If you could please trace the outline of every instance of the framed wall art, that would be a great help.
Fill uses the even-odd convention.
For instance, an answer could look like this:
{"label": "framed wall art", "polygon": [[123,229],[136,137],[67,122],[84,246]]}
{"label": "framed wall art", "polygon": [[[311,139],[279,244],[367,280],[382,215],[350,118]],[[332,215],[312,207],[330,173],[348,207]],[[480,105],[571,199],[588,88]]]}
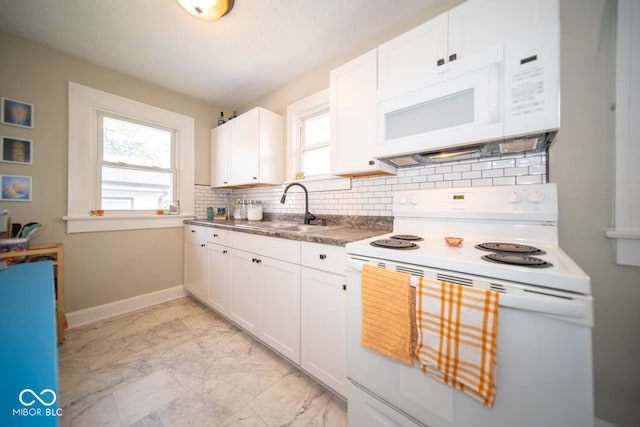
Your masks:
{"label": "framed wall art", "polygon": [[1,123],[3,124],[20,127],[34,129],[34,105],[29,103],[8,98],[3,97],[0,98],[1,104]]}
{"label": "framed wall art", "polygon": [[0,197],[0,201],[31,201],[32,195],[32,178],[28,176],[4,175],[0,175],[0,186],[1,190]]}
{"label": "framed wall art", "polygon": [[21,164],[33,164],[33,141],[25,139],[12,137],[2,136],[0,139],[0,161]]}

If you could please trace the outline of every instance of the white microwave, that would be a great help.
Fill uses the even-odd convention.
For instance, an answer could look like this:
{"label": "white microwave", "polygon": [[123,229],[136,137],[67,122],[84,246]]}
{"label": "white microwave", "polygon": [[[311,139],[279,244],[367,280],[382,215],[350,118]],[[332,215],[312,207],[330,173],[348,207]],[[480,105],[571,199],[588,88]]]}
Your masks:
{"label": "white microwave", "polygon": [[[437,77],[427,86],[399,93],[387,90],[378,94],[377,111],[378,136],[376,141],[375,156],[382,159],[399,158],[406,155],[429,153],[441,153],[469,146],[480,146],[489,142],[516,139],[531,135],[555,135],[560,123],[560,29],[557,23],[505,43],[474,56],[474,61]],[[402,161],[392,162],[399,166],[403,165]]]}

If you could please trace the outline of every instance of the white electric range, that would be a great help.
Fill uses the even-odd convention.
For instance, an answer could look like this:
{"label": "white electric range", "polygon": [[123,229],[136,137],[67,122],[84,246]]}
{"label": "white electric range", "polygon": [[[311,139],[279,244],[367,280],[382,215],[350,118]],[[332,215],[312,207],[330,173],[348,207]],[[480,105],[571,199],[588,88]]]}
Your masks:
{"label": "white electric range", "polygon": [[[593,395],[591,333],[593,314],[590,279],[558,245],[558,211],[557,188],[555,184],[406,191],[395,193],[393,204],[394,224],[393,233],[347,244],[347,277],[348,323],[349,426],[417,425],[442,426],[536,426],[545,425],[584,426],[593,424]],[[491,409],[423,374],[418,366],[408,367],[360,346],[361,314],[361,270],[364,263],[410,274],[500,292],[497,369],[497,394],[495,407]],[[464,240],[457,246],[447,245],[445,237],[460,237]]]}

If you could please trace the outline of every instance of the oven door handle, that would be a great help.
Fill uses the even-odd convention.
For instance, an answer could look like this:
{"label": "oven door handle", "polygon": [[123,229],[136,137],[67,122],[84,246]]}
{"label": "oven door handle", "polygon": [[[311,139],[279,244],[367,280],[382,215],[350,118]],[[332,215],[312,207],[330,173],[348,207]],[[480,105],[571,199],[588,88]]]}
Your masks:
{"label": "oven door handle", "polygon": [[[562,316],[580,319],[585,319],[589,312],[588,301],[583,301],[579,299],[574,299],[564,298],[548,294],[537,294],[533,292],[529,295],[510,294],[501,292],[499,298],[499,305],[503,307],[533,312],[550,315]],[[347,267],[356,271],[361,272],[363,267],[368,262],[358,260],[351,258],[347,258]],[[418,276],[412,276],[412,286],[418,283]]]}

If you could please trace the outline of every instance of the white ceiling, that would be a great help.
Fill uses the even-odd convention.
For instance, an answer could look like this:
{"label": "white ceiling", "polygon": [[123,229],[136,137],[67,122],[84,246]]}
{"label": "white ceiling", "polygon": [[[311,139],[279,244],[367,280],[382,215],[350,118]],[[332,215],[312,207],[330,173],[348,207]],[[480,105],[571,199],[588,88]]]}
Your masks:
{"label": "white ceiling", "polygon": [[175,0],[0,0],[0,29],[38,42],[91,62],[203,100],[214,106],[242,107],[325,62],[364,43],[390,27],[435,4],[439,0],[235,0],[235,6],[228,15],[213,23],[203,22],[187,14]]}

